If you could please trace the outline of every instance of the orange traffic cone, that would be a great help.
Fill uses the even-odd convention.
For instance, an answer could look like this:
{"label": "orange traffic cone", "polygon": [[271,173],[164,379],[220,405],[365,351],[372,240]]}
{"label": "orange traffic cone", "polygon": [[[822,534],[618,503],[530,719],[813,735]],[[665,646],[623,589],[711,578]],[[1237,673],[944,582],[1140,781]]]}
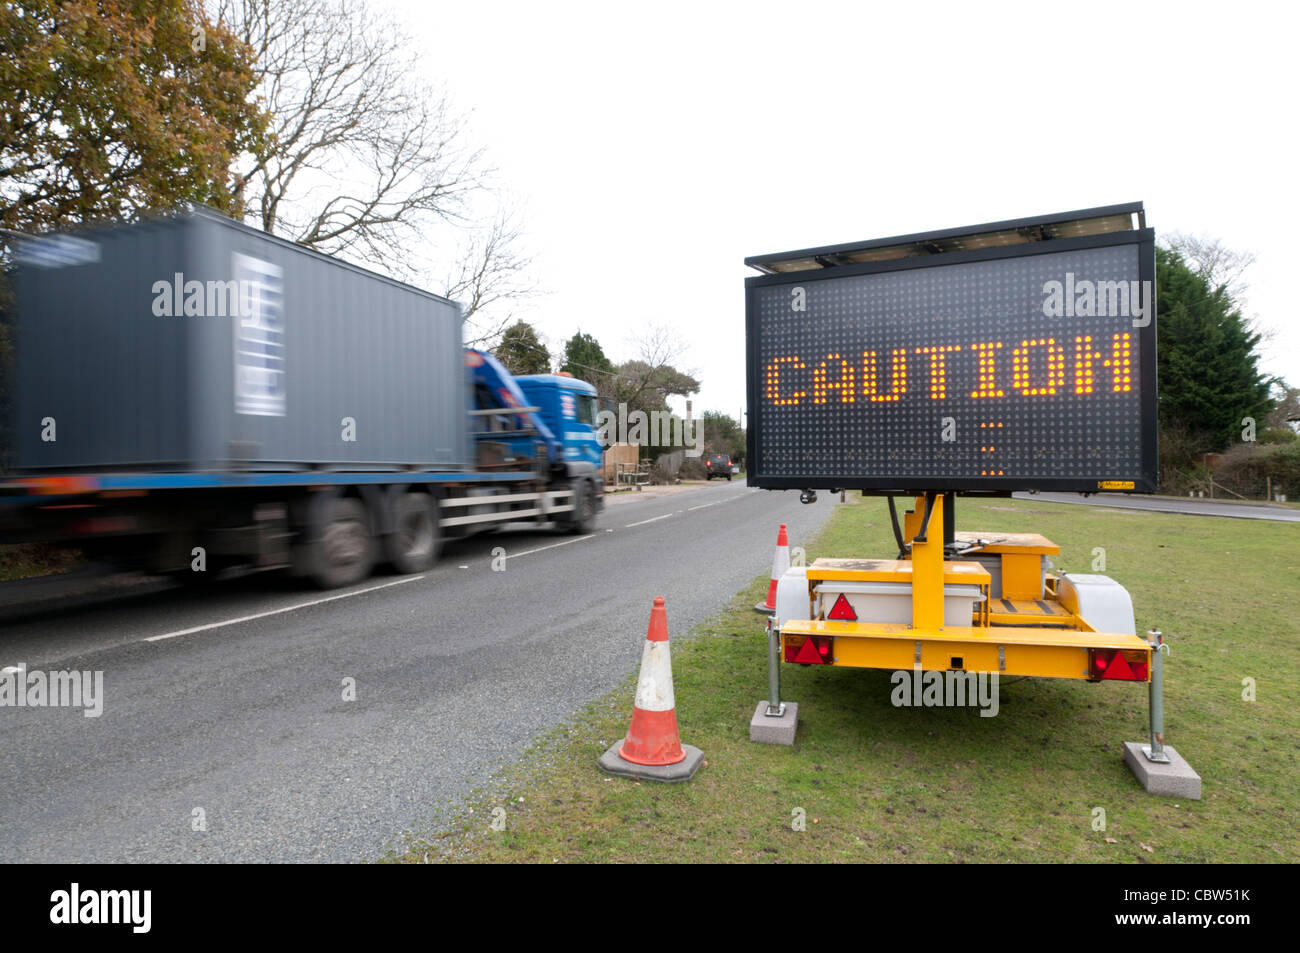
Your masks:
{"label": "orange traffic cone", "polygon": [[685,759],[677,728],[665,604],[663,597],[656,597],[649,622],[632,717],[628,732],[619,754],[624,760],[643,765],[665,765],[677,763]]}
{"label": "orange traffic cone", "polygon": [[681,744],[677,724],[665,603],[664,597],[655,597],[643,651],[640,672],[632,717],[625,739],[609,748],[598,761],[599,766],[608,772],[625,776],[668,781],[688,780],[696,771],[704,757],[700,749]]}
{"label": "orange traffic cone", "polygon": [[786,524],[781,524],[778,534],[776,550],[774,555],[770,583],[766,602],[757,604],[755,608],[758,612],[769,613],[775,613],[777,588],[779,580],[790,567],[790,556]]}

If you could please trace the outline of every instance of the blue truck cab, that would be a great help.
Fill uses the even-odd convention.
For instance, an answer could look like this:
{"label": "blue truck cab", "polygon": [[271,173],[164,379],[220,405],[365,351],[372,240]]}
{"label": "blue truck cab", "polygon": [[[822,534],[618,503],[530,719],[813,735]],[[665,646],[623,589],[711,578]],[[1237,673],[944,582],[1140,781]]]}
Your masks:
{"label": "blue truck cab", "polygon": [[512,375],[491,353],[466,348],[466,364],[470,371],[473,389],[472,412],[480,421],[472,430],[481,448],[487,443],[504,449],[496,451],[503,464],[534,465],[540,470],[562,471],[566,476],[592,473],[601,469],[602,452],[596,428],[596,388],[567,374]]}
{"label": "blue truck cab", "polygon": [[593,385],[568,375],[545,374],[515,377],[530,405],[540,407],[542,416],[549,424],[562,446],[563,461],[570,473],[600,470],[602,455],[596,428],[596,410],[597,392]]}
{"label": "blue truck cab", "polygon": [[553,489],[572,493],[560,504],[569,515],[558,520],[571,525],[574,531],[588,531],[603,504],[602,450],[596,426],[596,389],[590,384],[566,374],[512,375],[492,354],[467,348],[465,354],[473,388],[472,415],[477,421],[471,429],[476,446],[479,471],[530,469],[543,476]]}

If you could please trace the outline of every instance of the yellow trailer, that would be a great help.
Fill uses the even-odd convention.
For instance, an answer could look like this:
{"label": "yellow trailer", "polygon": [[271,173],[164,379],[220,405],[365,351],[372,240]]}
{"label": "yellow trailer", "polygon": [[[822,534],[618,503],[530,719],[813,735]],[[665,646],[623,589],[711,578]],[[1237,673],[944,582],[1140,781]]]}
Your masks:
{"label": "yellow trailer", "polygon": [[[798,705],[780,701],[779,672],[787,664],[892,670],[901,696],[911,674],[914,686],[945,686],[997,686],[1000,676],[1147,683],[1151,708],[1151,745],[1125,744],[1125,758],[1149,790],[1199,797],[1199,778],[1163,744],[1161,635],[1136,631],[1132,602],[1121,584],[1103,575],[1055,571],[1049,562],[1059,547],[1036,533],[956,532],[953,511],[957,495],[1006,496],[1023,491],[1152,493],[1157,489],[1155,239],[1140,202],[760,255],[744,260],[759,273],[745,279],[749,485],[775,491],[798,490],[802,502],[813,502],[818,489],[886,496],[898,550],[893,558],[827,559],[789,570],[778,581],[769,640],[770,693],[751,719],[751,739],[790,745],[794,740]],[[900,520],[894,499],[915,499],[915,506]]]}
{"label": "yellow trailer", "polygon": [[[908,559],[818,559],[805,570],[807,617],[783,619],[778,632],[783,662],[897,670],[918,667],[924,671],[965,671],[1095,681],[1114,679],[1146,682],[1150,680],[1152,645],[1131,631],[1109,631],[1090,622],[1076,582],[1045,571],[1046,558],[1060,549],[1041,535],[969,532],[953,534],[961,558],[945,558],[945,541],[922,532],[926,503],[924,496],[907,516],[904,542]],[[930,507],[930,523],[942,526],[945,497],[936,494]],[[1128,597],[1116,584],[1110,602]],[[989,571],[987,557],[996,557],[996,572]]]}
{"label": "yellow trailer", "polygon": [[[792,744],[798,709],[780,698],[780,667],[784,664],[872,668],[904,673],[945,673],[945,678],[980,676],[1060,678],[1096,682],[1114,680],[1148,683],[1152,742],[1139,748],[1147,764],[1184,770],[1183,762],[1173,766],[1163,744],[1162,633],[1153,629],[1145,640],[1136,634],[1131,600],[1121,585],[1105,576],[1053,572],[1049,560],[1060,548],[1037,533],[953,532],[952,508],[956,494],[932,492],[920,496],[899,525],[891,496],[890,507],[900,551],[895,559],[817,559],[811,566],[790,568],[778,582],[775,611],[768,621],[770,693],[751,720],[751,740]],[[1149,790],[1156,790],[1132,756],[1126,756]],[[1170,790],[1191,791],[1181,780]],[[1195,777],[1193,797],[1199,797],[1199,777]]]}

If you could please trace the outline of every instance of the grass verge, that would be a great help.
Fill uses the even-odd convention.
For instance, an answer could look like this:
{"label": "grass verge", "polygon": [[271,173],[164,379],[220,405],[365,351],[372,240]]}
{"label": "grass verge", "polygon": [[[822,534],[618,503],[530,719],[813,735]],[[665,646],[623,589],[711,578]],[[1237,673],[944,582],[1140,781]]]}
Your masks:
{"label": "grass verge", "polygon": [[81,565],[82,557],[78,551],[66,549],[43,543],[0,545],[0,581],[16,580],[69,572]]}
{"label": "grass verge", "polygon": [[[1062,546],[1057,567],[1088,572],[1096,559],[1133,594],[1139,631],[1158,625],[1172,644],[1166,671],[1166,736],[1204,778],[1203,801],[1178,801],[1146,795],[1122,762],[1121,741],[1147,738],[1146,686],[1042,680],[1003,683],[999,716],[981,719],[975,709],[892,708],[888,672],[783,666],[783,696],[800,702],[800,729],[793,749],[750,744],[747,722],[766,686],[765,640],[760,618],[750,607],[765,594],[766,579],[758,579],[688,638],[672,628],[672,597],[667,592],[679,724],[683,740],[703,748],[708,762],[688,785],[660,785],[608,778],[596,768],[596,758],[627,731],[634,680],[588,706],[469,800],[449,830],[410,842],[401,861],[544,862],[764,861],[1077,862],[1297,862],[1300,836],[1293,822],[1300,810],[1300,709],[1290,697],[1300,678],[1300,532],[1291,524],[1191,517],[1029,502],[961,500],[958,528],[1040,532]],[[816,556],[890,555],[893,542],[883,501],[839,507],[820,539],[791,541]],[[1243,701],[1244,678],[1256,679],[1256,701]],[[806,830],[792,829],[798,810],[806,815]],[[1097,807],[1105,811],[1105,830],[1096,830]]]}

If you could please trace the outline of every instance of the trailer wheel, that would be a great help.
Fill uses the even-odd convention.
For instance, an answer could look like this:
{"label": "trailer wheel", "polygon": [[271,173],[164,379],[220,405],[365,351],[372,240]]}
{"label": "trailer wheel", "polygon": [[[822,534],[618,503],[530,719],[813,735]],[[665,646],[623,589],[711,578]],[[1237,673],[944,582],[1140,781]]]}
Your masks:
{"label": "trailer wheel", "polygon": [[352,498],[335,498],[329,502],[319,535],[311,546],[309,575],[318,586],[327,589],[352,585],[368,577],[375,562],[375,544],[364,504],[359,500]]}
{"label": "trailer wheel", "polygon": [[569,527],[570,532],[577,535],[589,533],[594,528],[596,513],[594,493],[588,482],[584,480],[576,484],[574,488],[574,508]]}
{"label": "trailer wheel", "polygon": [[431,567],[435,561],[440,544],[436,502],[428,493],[408,492],[399,497],[393,516],[393,532],[384,538],[385,556],[397,572],[407,574],[423,571]]}

